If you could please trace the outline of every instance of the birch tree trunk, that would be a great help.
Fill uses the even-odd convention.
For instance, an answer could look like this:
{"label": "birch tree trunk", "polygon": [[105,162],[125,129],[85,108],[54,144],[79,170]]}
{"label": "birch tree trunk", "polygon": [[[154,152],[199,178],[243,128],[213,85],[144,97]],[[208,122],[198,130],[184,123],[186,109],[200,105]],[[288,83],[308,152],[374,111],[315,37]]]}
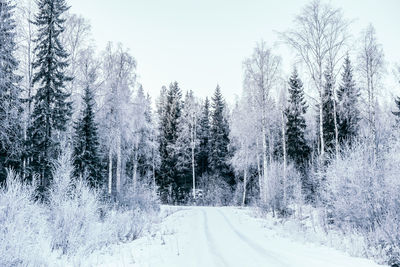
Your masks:
{"label": "birch tree trunk", "polygon": [[261,167],[260,160],[260,156],[258,150],[259,152],[259,141],[257,137],[256,141],[257,153],[256,152],[257,168],[258,173],[259,191],[259,195],[261,202],[263,199],[263,181],[262,183],[263,177]]}
{"label": "birch tree trunk", "polygon": [[266,132],[266,128],[263,124],[262,134],[263,138],[262,142],[263,154],[263,185],[264,183],[263,198],[265,204],[267,201],[268,190],[267,183],[268,164],[267,154],[267,150],[266,137],[267,139]]}
{"label": "birch tree trunk", "polygon": [[121,167],[122,163],[121,158],[121,135],[122,134],[118,133],[117,138],[117,158],[116,175],[116,189],[117,193],[120,193],[121,181]]}
{"label": "birch tree trunk", "polygon": [[138,150],[139,136],[137,135],[135,139],[134,149],[135,147],[135,149],[133,161],[133,175],[132,179],[133,187],[134,192],[136,192],[137,188],[137,176],[138,158]]}
{"label": "birch tree trunk", "polygon": [[287,164],[286,145],[286,135],[285,126],[284,113],[282,109],[281,114],[281,126],[282,136],[283,154],[283,201],[285,206],[286,204],[286,199],[287,191],[286,193],[287,168]]}
{"label": "birch tree trunk", "polygon": [[112,170],[113,166],[112,161],[112,151],[110,147],[108,158],[109,158],[109,165],[108,182],[108,192],[111,196],[112,192]]}
{"label": "birch tree trunk", "polygon": [[[195,165],[195,159],[194,155],[195,149],[195,128],[194,124],[192,124],[191,135],[192,142],[191,143],[191,148],[192,166],[192,171],[193,189],[193,197],[195,200],[196,196],[196,188]],[[194,118],[193,119],[194,121]]]}

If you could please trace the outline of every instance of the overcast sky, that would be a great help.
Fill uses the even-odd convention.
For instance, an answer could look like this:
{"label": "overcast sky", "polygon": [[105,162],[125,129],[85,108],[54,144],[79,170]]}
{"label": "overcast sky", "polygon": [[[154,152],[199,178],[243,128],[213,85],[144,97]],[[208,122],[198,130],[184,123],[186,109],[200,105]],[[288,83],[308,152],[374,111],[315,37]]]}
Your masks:
{"label": "overcast sky", "polygon": [[[218,83],[228,101],[232,102],[235,94],[240,95],[243,77],[242,61],[250,55],[256,43],[262,39],[270,45],[275,45],[278,41],[276,31],[283,31],[292,26],[293,19],[309,1],[303,0],[281,0],[277,1],[247,0],[164,0],[68,0],[72,12],[82,15],[89,20],[92,26],[93,37],[99,50],[104,49],[108,41],[121,42],[137,60],[139,80],[154,99],[158,94],[161,86],[177,80],[183,90],[193,90],[198,97],[210,96]],[[400,0],[336,0],[330,1],[333,6],[342,8],[346,17],[355,20],[350,30],[355,38],[371,22],[376,28],[378,39],[383,45],[386,59],[389,63],[400,62]],[[283,57],[283,71],[290,74],[293,55],[289,50],[281,45],[275,49]],[[392,76],[390,68],[386,82],[392,84]]]}

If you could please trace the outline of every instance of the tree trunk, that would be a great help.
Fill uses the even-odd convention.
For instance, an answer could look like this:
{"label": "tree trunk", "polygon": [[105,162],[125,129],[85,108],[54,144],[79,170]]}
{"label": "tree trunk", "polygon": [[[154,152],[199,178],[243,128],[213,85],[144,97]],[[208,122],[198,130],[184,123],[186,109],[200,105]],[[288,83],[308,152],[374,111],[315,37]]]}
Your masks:
{"label": "tree trunk", "polygon": [[285,126],[284,113],[282,109],[281,114],[281,125],[282,137],[283,155],[283,204],[286,205],[286,193],[287,195],[286,188],[286,184],[287,176],[286,178],[287,168],[287,164],[286,145],[286,135]]}
{"label": "tree trunk", "polygon": [[263,194],[263,200],[266,204],[267,200],[268,191],[267,182],[267,175],[268,171],[267,166],[268,166],[267,153],[267,148],[266,137],[267,139],[266,132],[266,127],[267,126],[263,125],[262,134],[262,138],[263,158],[263,181],[264,187]]}
{"label": "tree trunk", "polygon": [[137,189],[137,176],[138,158],[138,149],[139,137],[137,134],[134,147],[135,149],[133,161],[133,175],[132,179],[133,189],[135,193]]}
{"label": "tree trunk", "polygon": [[110,147],[109,154],[109,165],[108,182],[108,192],[111,196],[112,192],[112,170],[113,166],[112,161],[112,151]]}
{"label": "tree trunk", "polygon": [[117,138],[117,158],[116,175],[116,189],[117,193],[120,193],[121,181],[121,164],[122,166],[121,157],[121,135],[122,134],[118,133]]}
{"label": "tree trunk", "polygon": [[258,152],[259,150],[259,141],[257,137],[256,141],[257,153],[256,152],[257,162],[257,168],[259,181],[259,195],[261,202],[263,199],[263,193],[262,174],[261,166],[260,161],[260,156]]}
{"label": "tree trunk", "polygon": [[195,192],[196,188],[195,173],[195,160],[194,156],[195,146],[195,126],[193,125],[191,130],[192,148],[191,154],[192,158],[192,170],[193,188],[193,196],[194,200],[196,198],[196,194]]}
{"label": "tree trunk", "polygon": [[245,204],[246,194],[247,176],[247,169],[245,166],[244,170],[244,174],[243,187],[243,193],[242,206],[246,205]]}

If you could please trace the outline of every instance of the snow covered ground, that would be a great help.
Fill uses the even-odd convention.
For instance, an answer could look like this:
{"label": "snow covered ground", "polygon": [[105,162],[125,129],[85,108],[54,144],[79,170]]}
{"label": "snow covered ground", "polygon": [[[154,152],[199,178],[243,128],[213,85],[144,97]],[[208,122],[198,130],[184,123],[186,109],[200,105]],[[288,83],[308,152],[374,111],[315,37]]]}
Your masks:
{"label": "snow covered ground", "polygon": [[251,210],[232,207],[173,207],[163,206],[163,220],[153,227],[153,231],[141,238],[131,243],[115,245],[104,250],[93,254],[79,263],[85,266],[175,266],[254,266],[285,267],[294,266],[321,267],[367,267],[380,266],[370,260],[352,257],[328,247],[305,243],[297,242],[276,233],[273,228],[265,228],[259,219],[250,216]]}

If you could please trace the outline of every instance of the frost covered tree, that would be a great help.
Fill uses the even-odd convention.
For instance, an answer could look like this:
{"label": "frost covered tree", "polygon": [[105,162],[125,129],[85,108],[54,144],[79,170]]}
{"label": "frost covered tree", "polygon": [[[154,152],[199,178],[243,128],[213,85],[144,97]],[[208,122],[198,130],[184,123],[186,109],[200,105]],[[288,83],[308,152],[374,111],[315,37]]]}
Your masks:
{"label": "frost covered tree", "polygon": [[345,142],[351,143],[357,136],[359,131],[359,123],[361,119],[359,109],[359,100],[360,94],[359,90],[356,86],[353,76],[353,70],[349,56],[347,56],[344,63],[342,77],[341,82],[339,88],[337,92],[338,102],[338,111],[337,109],[338,123],[339,140],[342,144]]}
{"label": "frost covered tree", "polygon": [[371,154],[376,164],[378,153],[377,127],[376,120],[377,98],[379,83],[384,70],[384,56],[382,47],[378,42],[376,36],[375,28],[370,24],[362,34],[361,41],[361,49],[358,56],[359,58],[359,69],[362,80],[362,83],[367,94],[367,120],[369,128],[369,134],[371,141]]}
{"label": "frost covered tree", "polygon": [[108,193],[111,194],[114,192],[118,194],[121,190],[122,178],[125,169],[123,165],[126,162],[123,157],[124,147],[124,143],[131,138],[131,127],[132,103],[131,99],[133,87],[136,80],[136,61],[120,44],[115,48],[110,42],[103,54],[103,73],[105,96],[104,103],[101,112],[101,125],[103,138],[105,141],[108,154]]}
{"label": "frost covered tree", "polygon": [[76,177],[87,178],[91,186],[102,185],[102,169],[99,152],[99,146],[98,127],[95,121],[95,109],[94,111],[95,101],[92,86],[96,79],[94,71],[90,75],[90,79],[84,91],[83,101],[83,108],[80,117],[74,126],[75,130],[73,156],[74,176]]}
{"label": "frost covered tree", "polygon": [[[287,119],[286,126],[286,131],[287,153],[289,161],[293,162],[299,171],[304,173],[310,154],[310,148],[305,137],[306,124],[305,115],[308,107],[305,98],[303,84],[298,75],[297,69],[294,69],[288,83],[289,87],[288,89],[289,97],[287,107],[285,111],[285,115]],[[302,186],[305,186],[304,181]]]}
{"label": "frost covered tree", "polygon": [[270,134],[269,127],[271,123],[269,112],[271,109],[272,102],[270,93],[273,86],[276,82],[278,78],[280,65],[280,57],[274,55],[271,49],[267,47],[266,42],[260,42],[255,48],[252,56],[244,61],[245,77],[245,89],[248,90],[253,100],[253,106],[257,111],[259,123],[257,128],[260,130],[260,136],[257,141],[257,146],[260,146],[262,158],[262,164],[259,164],[259,173],[260,177],[259,181],[260,197],[264,201],[268,194],[268,188],[266,184],[268,177],[268,154],[272,154],[271,151],[272,147],[267,145],[272,138]]}
{"label": "frost covered tree", "polygon": [[68,9],[65,0],[40,0],[38,3],[39,12],[35,17],[34,23],[38,28],[38,34],[35,40],[36,46],[34,50],[36,58],[33,63],[33,67],[35,71],[32,83],[38,86],[34,101],[34,109],[31,118],[31,123],[29,129],[29,143],[28,147],[31,161],[30,165],[34,173],[40,174],[42,186],[47,186],[51,177],[52,160],[58,157],[59,149],[59,141],[63,132],[67,131],[67,125],[71,112],[71,104],[68,100],[69,94],[65,93],[66,82],[71,81],[70,77],[66,76],[65,70],[68,66],[68,56],[60,40],[60,36],[64,30],[64,22],[63,15]]}
{"label": "frost covered tree", "polygon": [[226,105],[221,92],[219,85],[217,85],[212,99],[211,126],[210,131],[211,135],[210,142],[210,168],[212,173],[219,176],[229,183],[231,182],[230,179],[229,153],[228,148],[230,142],[229,137],[229,126],[228,121],[226,117]]}
{"label": "frost covered tree", "polygon": [[160,122],[160,160],[161,160],[158,180],[157,184],[158,184],[162,201],[169,203],[178,199],[179,195],[179,185],[177,169],[177,162],[176,143],[178,136],[178,125],[181,114],[182,106],[181,98],[182,94],[177,82],[175,82],[170,84],[168,91],[166,93],[162,108]]}
{"label": "frost covered tree", "polygon": [[127,164],[127,168],[130,169],[132,180],[133,190],[136,191],[139,178],[148,178],[153,177],[154,172],[153,165],[153,157],[157,157],[154,153],[155,149],[155,142],[151,106],[151,101],[149,97],[145,95],[143,88],[140,84],[133,99],[133,108],[131,118],[131,123],[132,135],[130,143],[132,148],[130,159]]}
{"label": "frost covered tree", "polygon": [[232,112],[231,129],[230,136],[231,142],[235,149],[231,160],[232,166],[237,174],[238,177],[243,177],[242,187],[242,195],[241,204],[245,205],[247,194],[247,188],[252,169],[256,164],[256,144],[257,132],[254,130],[256,121],[252,113],[252,106],[251,99],[244,94]]}
{"label": "frost covered tree", "polygon": [[22,167],[21,157],[23,156],[23,122],[21,118],[22,113],[21,92],[20,82],[21,78],[17,73],[18,67],[18,62],[15,53],[17,47],[16,42],[16,33],[15,6],[11,1],[5,0],[1,0],[0,3],[0,181],[4,180],[6,176],[6,168],[11,167],[19,171]]}
{"label": "frost covered tree", "polygon": [[199,106],[195,97],[194,96],[193,91],[188,91],[185,96],[184,102],[183,102],[181,114],[178,127],[179,128],[177,142],[176,140],[177,158],[177,169],[180,180],[179,184],[181,184],[185,191],[188,191],[191,187],[193,196],[195,199],[196,179],[196,162],[198,151],[198,146],[199,142],[197,134],[199,115]]}
{"label": "frost covered tree", "polygon": [[198,131],[199,147],[198,158],[197,156],[198,175],[201,176],[209,171],[210,155],[210,104],[207,96],[202,107],[201,115],[200,117]]}
{"label": "frost covered tree", "polygon": [[[320,152],[321,160],[324,156],[326,143],[323,123],[324,119],[323,103],[326,98],[324,95],[324,74],[327,70],[334,80],[336,74],[337,66],[344,55],[344,48],[348,39],[347,29],[350,22],[344,19],[342,10],[334,8],[330,5],[324,3],[320,0],[313,0],[310,4],[309,3],[295,19],[296,28],[288,31],[281,35],[285,42],[293,48],[306,65],[311,78],[318,93],[319,136]],[[337,125],[335,122],[336,131],[335,146],[337,152]],[[334,103],[334,112],[336,112],[336,107]]]}

